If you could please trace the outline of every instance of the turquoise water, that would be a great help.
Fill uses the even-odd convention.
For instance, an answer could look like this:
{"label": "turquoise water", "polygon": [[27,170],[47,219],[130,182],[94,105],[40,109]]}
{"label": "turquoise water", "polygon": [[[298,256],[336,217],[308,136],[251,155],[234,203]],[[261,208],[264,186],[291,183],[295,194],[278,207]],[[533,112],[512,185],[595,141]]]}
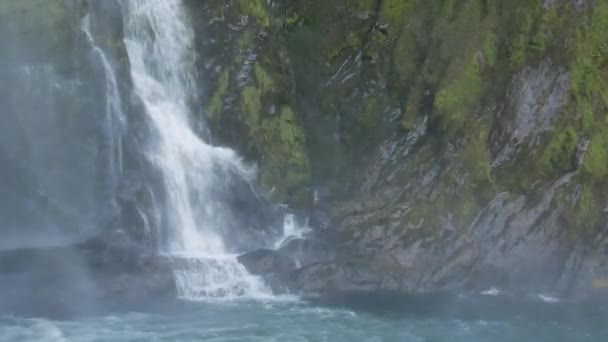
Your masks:
{"label": "turquoise water", "polygon": [[0,319],[0,341],[277,341],[549,341],[608,341],[608,330],[602,322],[603,317],[585,317],[579,312],[567,314],[564,307],[536,303],[533,310],[522,308],[518,310],[508,309],[499,314],[494,304],[481,307],[478,302],[461,305],[450,302],[437,307],[437,303],[411,302],[413,311],[401,308],[368,310],[369,303],[356,308],[337,305],[317,305],[304,302],[189,302],[173,301],[151,305],[135,310],[121,310],[100,314],[94,314],[71,319],[48,319],[5,316]]}

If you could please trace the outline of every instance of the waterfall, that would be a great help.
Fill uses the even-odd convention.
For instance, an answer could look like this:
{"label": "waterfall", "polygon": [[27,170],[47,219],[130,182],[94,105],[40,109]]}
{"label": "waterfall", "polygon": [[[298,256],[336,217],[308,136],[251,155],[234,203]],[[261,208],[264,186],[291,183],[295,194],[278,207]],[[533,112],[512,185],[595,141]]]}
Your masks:
{"label": "waterfall", "polygon": [[143,102],[150,123],[156,132],[149,140],[144,153],[161,174],[164,185],[165,198],[160,210],[163,217],[159,244],[161,252],[175,259],[175,277],[180,296],[193,299],[213,297],[257,296],[266,295],[270,293],[261,280],[249,274],[243,266],[236,261],[236,256],[229,253],[224,228],[226,220],[231,214],[218,198],[228,177],[239,177],[251,181],[255,175],[254,171],[246,166],[231,149],[212,146],[201,139],[190,126],[190,103],[197,90],[195,78],[193,35],[181,0],[123,0],[125,39],[135,91]]}
{"label": "waterfall", "polygon": [[283,235],[275,243],[273,248],[278,249],[286,245],[291,241],[295,239],[303,239],[306,235],[308,233],[312,231],[308,224],[308,219],[303,226],[296,221],[295,215],[291,214],[286,214],[284,218],[283,227]]}
{"label": "waterfall", "polygon": [[109,145],[108,149],[109,153],[108,159],[109,163],[109,170],[111,181],[111,196],[114,197],[116,189],[118,185],[118,177],[123,171],[123,156],[122,137],[125,132],[127,123],[125,115],[122,108],[122,100],[118,89],[118,85],[115,73],[105,54],[101,48],[96,45],[91,33],[90,22],[88,14],[83,20],[82,30],[91,46],[93,51],[100,62],[103,68],[105,80],[105,99],[106,127],[108,138],[107,140]]}

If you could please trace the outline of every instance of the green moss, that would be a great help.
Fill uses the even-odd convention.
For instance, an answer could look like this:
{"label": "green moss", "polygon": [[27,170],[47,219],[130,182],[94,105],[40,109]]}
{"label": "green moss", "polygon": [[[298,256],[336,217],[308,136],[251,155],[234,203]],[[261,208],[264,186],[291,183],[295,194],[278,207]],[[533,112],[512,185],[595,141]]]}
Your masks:
{"label": "green moss", "polygon": [[300,23],[303,19],[303,17],[302,17],[296,13],[293,13],[285,17],[284,21],[284,25],[287,27],[290,27],[295,26]]}
{"label": "green moss", "polygon": [[422,104],[425,91],[424,88],[424,84],[419,80],[415,85],[415,86],[409,93],[405,104],[404,113],[400,123],[400,128],[407,131],[413,129],[418,119],[427,113],[422,113]]}
{"label": "green moss", "polygon": [[350,32],[343,43],[335,48],[330,50],[329,51],[325,60],[331,64],[332,64],[338,61],[343,56],[352,54],[353,52],[358,50],[362,47],[362,43],[361,34],[358,32]]}
{"label": "green moss", "polygon": [[207,114],[210,118],[215,120],[219,119],[223,106],[223,99],[228,89],[230,73],[229,69],[224,69],[220,75],[217,86],[216,90],[212,96],[209,105],[207,109]]}
{"label": "green moss", "polygon": [[254,65],[254,71],[256,82],[261,93],[267,93],[275,91],[276,89],[275,81],[273,79],[268,73],[260,64],[258,61]]}
{"label": "green moss", "polygon": [[421,225],[421,227],[428,236],[442,230],[448,220],[458,229],[465,229],[470,225],[478,214],[496,194],[494,187],[488,182],[472,182],[466,175],[456,168],[444,171],[437,182],[433,184],[433,196],[421,196],[414,199],[410,202],[411,206],[405,221],[411,226]]}
{"label": "green moss", "polygon": [[603,228],[602,216],[603,206],[600,204],[602,199],[598,196],[599,194],[592,184],[588,183],[578,184],[579,189],[573,192],[578,193],[578,197],[574,203],[573,198],[562,193],[562,198],[558,199],[564,207],[564,212],[562,217],[567,224],[569,239],[594,238],[597,231]]}
{"label": "green moss", "polygon": [[261,183],[268,189],[275,188],[275,197],[282,200],[293,199],[310,179],[310,168],[306,146],[305,134],[291,107],[283,106],[278,117],[264,120],[261,124],[259,134],[253,137],[254,141],[261,147],[264,152]]}
{"label": "green moss", "polygon": [[608,119],[606,115],[608,107],[608,74],[607,70],[608,62],[608,2],[597,2],[594,7],[589,24],[578,28],[576,34],[575,59],[571,66],[572,84],[572,91],[577,110],[581,115],[579,130],[584,134],[590,137],[590,144],[588,153],[585,159],[584,169],[594,180],[602,180],[608,172],[608,144],[606,136],[608,129]]}
{"label": "green moss", "polygon": [[262,104],[264,96],[273,96],[274,82],[259,64],[255,72],[258,87],[248,86],[243,89],[241,95],[241,110],[244,122],[248,128],[250,144],[261,156],[261,184],[269,191],[273,190],[273,195],[277,200],[293,202],[302,199],[301,191],[306,185],[310,179],[310,168],[307,150],[305,133],[292,107],[288,106],[281,106],[277,114],[266,113],[263,109]]}
{"label": "green moss", "polygon": [[561,37],[555,37],[554,33],[556,30],[564,25],[564,16],[560,15],[560,8],[557,6],[553,6],[541,12],[542,14],[539,25],[538,32],[534,38],[535,48],[539,51],[544,51],[548,48],[550,44],[553,44],[555,40]]}
{"label": "green moss", "polygon": [[511,22],[509,24],[507,20],[503,21],[500,25],[509,25],[506,30],[508,36],[507,47],[508,64],[511,68],[516,69],[520,67],[526,63],[530,50],[535,48],[537,44],[535,40],[535,25],[542,14],[542,3],[535,1],[517,1],[507,8],[508,14],[507,19]]}
{"label": "green moss", "polygon": [[494,32],[490,32],[487,36],[484,42],[483,46],[483,50],[485,62],[487,66],[491,67],[495,66],[498,59],[498,36]]}
{"label": "green moss", "polygon": [[411,115],[404,115],[404,116],[401,121],[400,125],[402,130],[407,131],[413,130],[418,122],[418,117]]}
{"label": "green moss", "polygon": [[406,31],[401,34],[397,40],[394,51],[394,62],[396,71],[398,75],[398,80],[401,84],[405,85],[414,83],[416,73],[418,72],[419,64],[417,59],[416,42],[414,33],[410,31]]}
{"label": "green moss", "polygon": [[255,19],[262,28],[266,28],[270,27],[271,23],[271,18],[268,7],[265,0],[238,0],[242,13],[246,14]]}
{"label": "green moss", "polygon": [[249,30],[244,30],[238,39],[236,44],[237,48],[236,56],[234,59],[234,65],[241,65],[245,62],[248,51],[252,45],[253,41]]}
{"label": "green moss", "polygon": [[[608,63],[608,31],[608,4],[602,3],[597,5],[589,27],[577,30],[576,45],[576,59],[572,66],[572,89],[577,101],[583,105],[584,109],[590,110],[598,105],[608,106],[608,98],[606,76],[606,66]],[[589,115],[592,113],[583,113]]]}
{"label": "green moss", "polygon": [[447,81],[447,82],[438,93],[435,99],[435,107],[439,114],[440,128],[449,135],[461,129],[466,122],[471,119],[474,106],[478,101],[482,88],[478,62],[476,57],[472,57],[467,64],[462,67],[461,74],[455,78]]}
{"label": "green moss", "polygon": [[539,160],[540,164],[538,166],[541,171],[546,175],[550,176],[552,175],[571,171],[574,166],[574,157],[579,138],[577,132],[570,127],[567,127],[562,129],[558,129],[553,132]]}
{"label": "green moss", "polygon": [[593,137],[590,142],[587,153],[584,160],[583,169],[590,175],[593,180],[605,180],[606,176],[608,176],[608,137],[604,131],[602,134],[598,134]]}
{"label": "green moss", "polygon": [[379,124],[381,124],[382,115],[382,111],[380,107],[380,103],[376,97],[372,97],[367,99],[365,103],[365,108],[363,112],[356,116],[356,120],[359,126],[363,129],[377,129]]}
{"label": "green moss", "polygon": [[351,8],[358,11],[369,11],[373,10],[376,5],[377,1],[378,0],[345,0],[345,5],[349,8]]}
{"label": "green moss", "polygon": [[[296,119],[293,110],[289,107],[286,106],[282,107],[279,119],[279,129],[281,141],[288,146],[292,146],[296,144],[300,139],[304,139],[304,135],[303,135],[301,130],[295,125]],[[295,151],[295,154],[297,154],[302,151]]]}
{"label": "green moss", "polygon": [[[577,13],[569,13],[572,9],[571,4],[554,4],[548,7],[540,1],[520,0],[514,2],[505,8],[506,14],[499,20],[500,30],[506,38],[506,52],[508,59],[508,66],[513,70],[520,68],[524,65],[543,57],[550,48],[564,49],[561,45],[569,29],[566,18],[581,15]],[[555,52],[554,54],[557,60],[563,52]]]}
{"label": "green moss", "polygon": [[261,109],[261,95],[258,89],[252,86],[248,86],[243,89],[241,96],[241,102],[242,114],[244,118],[246,125],[255,129],[258,124],[260,119]]}
{"label": "green moss", "polygon": [[241,36],[239,38],[237,44],[238,49],[242,52],[243,52],[249,48],[252,44],[252,40],[251,33],[247,30],[245,30]]}
{"label": "green moss", "polygon": [[[381,18],[387,23],[392,26],[396,26],[404,22],[403,18],[407,18],[412,11],[415,7],[415,1],[409,0],[383,0],[382,5]],[[388,28],[394,31],[397,31],[401,29],[400,27],[390,27]]]}
{"label": "green moss", "polygon": [[485,180],[490,179],[491,166],[490,165],[492,159],[487,145],[488,137],[488,130],[481,127],[476,127],[475,129],[471,129],[473,135],[469,139],[465,145],[461,157],[468,172],[472,175],[474,180]]}

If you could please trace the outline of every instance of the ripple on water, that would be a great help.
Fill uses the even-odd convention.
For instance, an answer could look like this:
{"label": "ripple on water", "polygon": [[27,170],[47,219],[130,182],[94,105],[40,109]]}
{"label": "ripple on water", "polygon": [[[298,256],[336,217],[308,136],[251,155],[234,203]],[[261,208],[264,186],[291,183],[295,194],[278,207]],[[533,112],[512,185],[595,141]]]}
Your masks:
{"label": "ripple on water", "polygon": [[280,341],[333,342],[388,341],[411,342],[434,341],[474,342],[487,341],[549,341],[553,342],[568,341],[608,341],[608,332],[605,327],[579,327],[562,323],[518,319],[509,321],[486,319],[473,320],[436,317],[421,317],[410,315],[380,315],[367,312],[337,308],[317,307],[305,303],[251,302],[238,301],[230,303],[195,303],[181,302],[154,312],[133,312],[115,313],[101,317],[83,317],[69,321],[57,321],[11,317],[0,318],[0,342],[31,341],[101,342],[106,341],[128,342],[159,341],[228,341],[235,342]]}
{"label": "ripple on water", "polygon": [[[56,324],[48,320],[40,319],[32,319],[20,320],[16,318],[8,318],[0,321],[0,341],[28,341],[61,342],[66,341],[62,331]],[[3,328],[2,326],[6,324]]]}

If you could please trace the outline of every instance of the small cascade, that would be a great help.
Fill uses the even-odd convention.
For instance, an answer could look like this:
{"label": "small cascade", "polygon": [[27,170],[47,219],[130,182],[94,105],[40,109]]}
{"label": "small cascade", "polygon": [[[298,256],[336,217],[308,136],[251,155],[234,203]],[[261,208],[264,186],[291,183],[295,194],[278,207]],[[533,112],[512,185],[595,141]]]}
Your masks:
{"label": "small cascade", "polygon": [[90,19],[88,14],[83,20],[81,28],[103,68],[105,79],[105,109],[107,126],[106,129],[108,137],[109,162],[109,166],[112,184],[112,195],[114,195],[118,182],[119,175],[123,173],[123,150],[122,137],[126,130],[127,121],[122,106],[122,100],[120,95],[116,76],[112,67],[103,51],[95,42],[91,33]]}
{"label": "small cascade", "polygon": [[311,229],[308,225],[308,221],[307,219],[304,225],[299,224],[293,214],[286,214],[284,218],[283,229],[283,234],[277,241],[274,246],[275,249],[278,249],[284,246],[291,241],[295,239],[300,239],[304,238],[307,233],[311,232]]}
{"label": "small cascade", "polygon": [[230,149],[212,146],[203,141],[192,128],[190,121],[190,104],[197,90],[194,74],[194,60],[193,33],[188,23],[181,0],[122,0],[125,25],[125,41],[131,66],[131,73],[136,93],[142,100],[150,122],[156,131],[145,148],[145,154],[161,174],[165,193],[159,208],[163,223],[160,231],[158,244],[161,252],[170,258],[174,266],[176,282],[180,296],[190,299],[247,297],[260,297],[272,295],[260,278],[250,275],[231,252],[229,246],[230,238],[226,226],[233,214],[228,206],[223,204],[220,195],[227,190],[223,187],[233,176],[251,182],[256,173],[241,162],[240,158]]}
{"label": "small cascade", "polygon": [[243,298],[252,298],[261,299],[273,296],[271,292],[260,278],[249,274],[245,267],[237,261],[236,256],[226,254],[224,255],[214,255],[207,257],[202,256],[184,255],[185,256],[174,255],[174,273],[178,292],[183,298],[191,299],[228,298],[226,299]]}

